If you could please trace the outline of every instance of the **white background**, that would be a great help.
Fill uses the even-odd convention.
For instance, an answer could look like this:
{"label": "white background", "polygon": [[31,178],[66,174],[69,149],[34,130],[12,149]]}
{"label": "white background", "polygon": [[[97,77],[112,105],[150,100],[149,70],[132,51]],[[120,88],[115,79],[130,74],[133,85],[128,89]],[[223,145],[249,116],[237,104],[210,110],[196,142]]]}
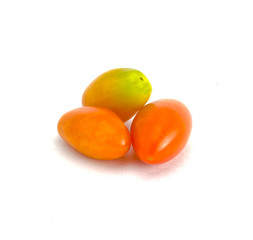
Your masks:
{"label": "white background", "polygon": [[[97,1],[66,1],[62,0],[24,1],[0,0],[0,188],[0,239],[37,239],[174,239],[253,239],[253,152],[253,96],[252,92],[253,70],[253,4],[252,0],[172,1],[131,1]],[[148,77],[153,87],[151,101],[163,98],[173,98],[184,102],[191,111],[193,119],[193,131],[186,149],[175,159],[165,164],[157,166],[146,165],[135,158],[131,150],[123,159],[112,161],[101,161],[88,159],[66,145],[58,136],[56,127],[58,120],[63,113],[80,106],[83,91],[92,80],[105,71],[118,67],[128,67],[140,70]]]}

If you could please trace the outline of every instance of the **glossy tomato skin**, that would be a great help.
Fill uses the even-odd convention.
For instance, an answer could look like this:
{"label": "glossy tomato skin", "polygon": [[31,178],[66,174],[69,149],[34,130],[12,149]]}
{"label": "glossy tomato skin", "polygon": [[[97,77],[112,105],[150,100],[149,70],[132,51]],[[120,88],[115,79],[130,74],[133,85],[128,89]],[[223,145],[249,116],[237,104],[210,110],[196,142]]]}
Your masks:
{"label": "glossy tomato skin", "polygon": [[145,106],[138,112],[133,121],[131,127],[131,136],[133,149],[139,158],[144,162],[151,164],[160,164],[169,161],[180,153],[186,145],[191,133],[192,125],[192,118],[190,112],[184,104],[176,100],[170,99],[165,99],[156,101]]}
{"label": "glossy tomato skin", "polygon": [[103,160],[116,159],[127,153],[131,144],[130,134],[123,122],[115,113],[108,109],[95,107],[80,107],[64,114],[60,119],[57,126],[58,132],[59,134],[68,144],[81,153],[89,157]]}

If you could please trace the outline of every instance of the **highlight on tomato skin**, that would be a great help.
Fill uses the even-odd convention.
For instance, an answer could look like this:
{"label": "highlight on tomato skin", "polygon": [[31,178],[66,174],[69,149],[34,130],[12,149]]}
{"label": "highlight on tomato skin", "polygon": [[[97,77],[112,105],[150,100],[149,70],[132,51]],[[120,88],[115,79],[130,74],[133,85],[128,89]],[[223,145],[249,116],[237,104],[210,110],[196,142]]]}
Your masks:
{"label": "highlight on tomato skin", "polygon": [[183,149],[186,145],[190,136],[192,127],[192,119],[189,109],[182,103],[173,99],[163,99],[148,104],[141,108],[135,117],[132,123],[130,132],[131,136],[132,144],[134,150],[139,159],[148,164],[159,164],[167,162],[177,156]]}
{"label": "highlight on tomato skin", "polygon": [[58,132],[62,139],[79,152],[89,157],[102,160],[108,160],[120,158],[126,154],[130,148],[131,144],[131,140],[129,131],[117,114],[106,108],[92,107],[80,107],[64,114],[60,119],[57,126]]}

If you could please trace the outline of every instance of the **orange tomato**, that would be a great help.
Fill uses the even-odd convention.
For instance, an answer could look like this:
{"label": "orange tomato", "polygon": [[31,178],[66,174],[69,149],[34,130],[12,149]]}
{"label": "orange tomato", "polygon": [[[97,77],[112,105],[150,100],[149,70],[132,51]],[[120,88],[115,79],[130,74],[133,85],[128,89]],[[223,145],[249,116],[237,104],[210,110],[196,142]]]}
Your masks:
{"label": "orange tomato", "polygon": [[180,153],[185,146],[190,136],[192,125],[192,120],[190,112],[184,104],[176,100],[168,99],[164,100],[160,100],[146,105],[138,112],[133,121],[131,128],[131,136],[133,148],[138,157],[143,161],[150,164],[158,164],[163,163],[173,158]]}
{"label": "orange tomato", "polygon": [[111,159],[115,159],[120,157],[127,153],[130,147],[131,143],[130,134],[123,122],[115,113],[108,109],[95,107],[80,107],[64,114],[60,119],[57,126],[59,134],[65,141],[75,149],[81,153],[89,157],[106,160]]}

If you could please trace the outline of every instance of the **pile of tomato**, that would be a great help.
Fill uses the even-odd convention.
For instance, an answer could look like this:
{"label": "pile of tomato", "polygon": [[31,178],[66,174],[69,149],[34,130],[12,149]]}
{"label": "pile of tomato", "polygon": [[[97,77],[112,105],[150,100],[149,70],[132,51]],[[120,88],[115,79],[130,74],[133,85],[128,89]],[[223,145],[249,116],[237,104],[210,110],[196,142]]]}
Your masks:
{"label": "pile of tomato", "polygon": [[[152,90],[151,84],[144,74],[137,70],[129,68],[121,68],[108,71],[97,77],[85,90],[82,97],[82,107],[77,108],[66,113],[60,118],[57,126],[59,134],[68,144],[81,153],[89,157],[102,160],[117,159],[125,155],[129,150],[132,145],[137,157],[145,163],[154,164],[164,163],[178,155],[184,148],[190,136],[192,125],[192,120],[191,115],[187,107],[182,103],[176,100],[170,99],[164,99],[146,104],[151,94]],[[124,123],[134,116],[130,131],[127,128]]]}

